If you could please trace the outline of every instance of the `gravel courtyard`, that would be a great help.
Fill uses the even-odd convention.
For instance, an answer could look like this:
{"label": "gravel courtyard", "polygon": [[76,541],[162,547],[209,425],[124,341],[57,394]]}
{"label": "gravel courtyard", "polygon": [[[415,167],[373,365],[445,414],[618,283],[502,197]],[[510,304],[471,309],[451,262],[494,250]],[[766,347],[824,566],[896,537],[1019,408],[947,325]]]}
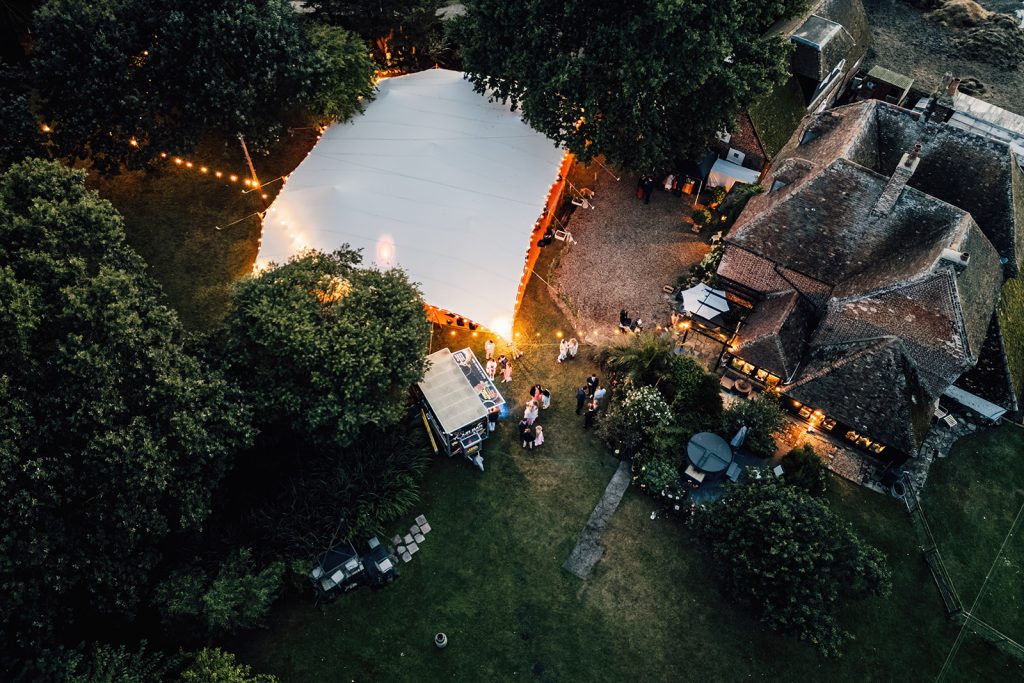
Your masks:
{"label": "gravel courtyard", "polygon": [[709,250],[706,237],[692,232],[690,218],[692,197],[685,195],[679,198],[658,188],[654,191],[649,206],[636,198],[636,178],[624,175],[619,183],[608,172],[599,171],[595,184],[592,174],[580,173],[574,175],[586,177],[587,186],[595,190],[594,209],[577,208],[567,225],[577,243],[564,249],[555,273],[559,293],[575,318],[576,328],[583,331],[588,341],[595,342],[615,334],[620,309],[625,308],[631,317],[642,319],[648,329],[668,320],[669,306],[661,286],[668,284],[674,285],[678,276],[703,257]]}

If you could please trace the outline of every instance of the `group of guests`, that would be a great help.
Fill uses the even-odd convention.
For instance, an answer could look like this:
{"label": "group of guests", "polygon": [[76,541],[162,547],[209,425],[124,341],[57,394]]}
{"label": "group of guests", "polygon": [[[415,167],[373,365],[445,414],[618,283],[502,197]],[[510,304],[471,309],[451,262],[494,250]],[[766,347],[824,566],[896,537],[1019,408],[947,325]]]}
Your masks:
{"label": "group of guests", "polygon": [[541,446],[544,442],[544,433],[541,425],[535,425],[541,410],[547,410],[551,404],[551,392],[536,383],[530,390],[530,398],[526,405],[523,418],[519,424],[519,430],[523,448],[533,448]]}
{"label": "group of guests", "polygon": [[491,381],[495,380],[496,375],[500,372],[503,378],[503,383],[512,382],[512,365],[511,361],[506,355],[502,354],[496,360],[494,356],[495,346],[493,340],[488,339],[485,343],[485,370],[488,377]]}
{"label": "group of guests", "polygon": [[592,374],[586,379],[586,384],[577,390],[576,399],[576,415],[584,414],[584,429],[590,429],[596,424],[596,418],[601,402],[607,394],[607,389],[600,385],[599,379],[596,374]]}
{"label": "group of guests", "polygon": [[620,312],[619,325],[619,329],[624,332],[638,334],[643,331],[643,322],[639,318],[632,320],[625,309],[621,309]]}
{"label": "group of guests", "polygon": [[579,350],[579,343],[575,338],[571,338],[568,340],[562,339],[559,344],[559,354],[557,360],[557,362],[561,363],[568,360],[575,359]]}

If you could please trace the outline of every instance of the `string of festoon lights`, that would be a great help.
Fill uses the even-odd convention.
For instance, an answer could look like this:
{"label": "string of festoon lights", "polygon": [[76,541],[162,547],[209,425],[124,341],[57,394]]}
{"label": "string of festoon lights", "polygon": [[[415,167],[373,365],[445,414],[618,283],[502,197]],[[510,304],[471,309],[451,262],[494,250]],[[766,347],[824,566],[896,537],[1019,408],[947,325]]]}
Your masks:
{"label": "string of festoon lights", "polygon": [[[229,186],[241,182],[247,189],[242,189],[240,193],[245,194],[258,190],[262,199],[268,199],[268,194],[262,191],[263,187],[279,180],[286,183],[286,177],[280,177],[262,184],[257,176],[248,177],[244,174],[226,172],[216,168],[209,164],[194,161],[161,150],[158,154],[159,159],[164,160],[182,170],[193,171],[202,176],[207,176],[216,181],[222,181]],[[129,146],[136,149],[140,149],[140,144],[137,138],[133,136],[126,141]],[[48,134],[53,132],[53,128],[45,123],[40,126],[41,131]],[[318,142],[325,129],[323,126],[313,129],[317,131],[316,139]]]}

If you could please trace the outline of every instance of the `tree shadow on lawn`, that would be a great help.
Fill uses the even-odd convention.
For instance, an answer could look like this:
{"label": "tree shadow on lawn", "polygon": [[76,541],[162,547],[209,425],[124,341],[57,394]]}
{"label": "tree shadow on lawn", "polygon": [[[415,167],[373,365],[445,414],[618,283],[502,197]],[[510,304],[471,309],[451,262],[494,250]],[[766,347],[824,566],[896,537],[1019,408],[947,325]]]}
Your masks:
{"label": "tree shadow on lawn", "polygon": [[[188,328],[201,330],[210,327],[223,317],[229,301],[231,284],[251,271],[257,255],[261,221],[254,214],[263,208],[257,192],[243,193],[242,179],[250,177],[238,143],[207,140],[187,159],[194,160],[192,169],[175,165],[171,156],[149,172],[137,171],[106,177],[90,174],[87,185],[113,204],[124,217],[128,242],[146,261],[154,278],[161,284],[170,304]],[[291,172],[307,154],[315,141],[315,133],[306,129],[285,135],[269,156],[254,158],[254,164],[270,203],[280,191],[282,183],[273,179]],[[218,179],[212,173],[221,169],[225,177]],[[239,180],[231,184],[229,174],[237,175]],[[198,170],[204,165],[209,169],[205,175]]]}

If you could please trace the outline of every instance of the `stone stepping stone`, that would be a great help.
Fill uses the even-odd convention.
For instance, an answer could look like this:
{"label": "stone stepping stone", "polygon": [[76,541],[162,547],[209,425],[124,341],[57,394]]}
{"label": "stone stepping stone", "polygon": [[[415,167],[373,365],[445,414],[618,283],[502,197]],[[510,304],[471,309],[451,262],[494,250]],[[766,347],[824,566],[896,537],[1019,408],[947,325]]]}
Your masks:
{"label": "stone stepping stone", "polygon": [[412,556],[408,551],[401,553],[401,558],[403,562],[407,563],[411,561],[412,557]]}
{"label": "stone stepping stone", "polygon": [[411,554],[415,554],[419,549],[418,543],[413,542],[408,544],[406,550]]}
{"label": "stone stepping stone", "polygon": [[414,541],[414,540],[411,534],[406,534],[403,540],[406,546],[411,545]]}
{"label": "stone stepping stone", "polygon": [[431,528],[431,527],[428,523],[424,522],[424,523],[419,525],[420,531],[424,535],[430,532]]}
{"label": "stone stepping stone", "polygon": [[426,517],[422,515],[418,515],[415,520],[417,525],[422,526],[428,523],[427,522]]}
{"label": "stone stepping stone", "polygon": [[421,544],[425,539],[425,538],[422,534],[418,533],[414,535],[414,539],[417,544]]}

